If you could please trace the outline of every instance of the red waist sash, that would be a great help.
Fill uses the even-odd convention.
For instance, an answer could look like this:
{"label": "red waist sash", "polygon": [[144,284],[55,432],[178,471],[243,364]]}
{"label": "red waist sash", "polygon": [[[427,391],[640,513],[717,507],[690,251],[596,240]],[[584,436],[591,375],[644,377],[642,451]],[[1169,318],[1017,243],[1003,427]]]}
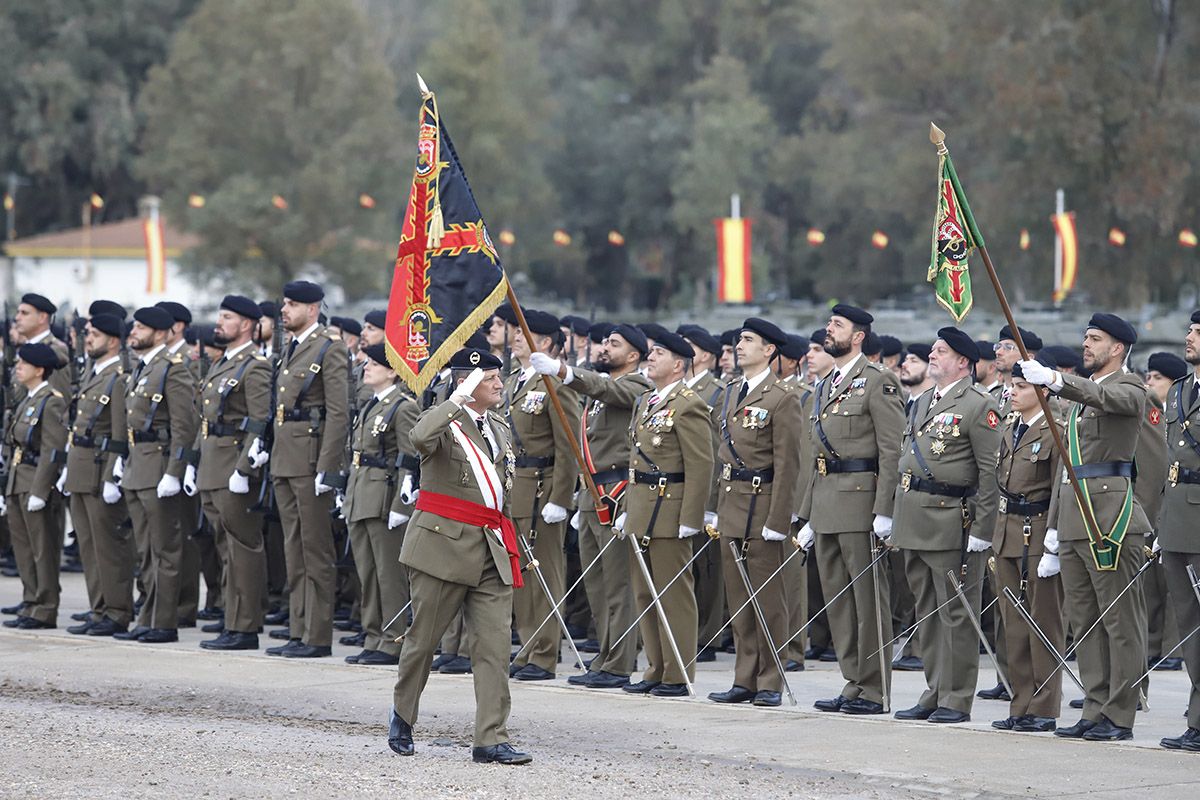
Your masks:
{"label": "red waist sash", "polygon": [[499,511],[481,504],[448,495],[436,493],[428,490],[420,490],[415,507],[417,509],[468,525],[473,525],[500,530],[503,544],[508,555],[514,588],[521,588],[523,583],[518,554],[515,528],[513,522]]}

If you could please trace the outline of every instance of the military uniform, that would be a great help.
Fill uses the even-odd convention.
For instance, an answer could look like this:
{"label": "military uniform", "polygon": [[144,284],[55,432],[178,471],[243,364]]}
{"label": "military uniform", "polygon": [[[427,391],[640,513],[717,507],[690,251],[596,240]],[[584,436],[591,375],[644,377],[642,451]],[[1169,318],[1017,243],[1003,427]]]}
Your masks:
{"label": "military uniform", "polygon": [[[722,572],[722,547],[705,545],[709,540],[701,535],[692,538],[694,551],[703,548],[703,552],[693,564],[694,589],[697,601],[699,625],[698,642],[703,643],[711,641],[724,622],[725,603],[724,580]],[[687,385],[712,409],[711,414],[714,431],[720,426],[720,400],[724,385],[711,371],[705,370],[701,376],[688,380]],[[715,512],[718,501],[717,473],[714,469],[714,480],[707,510]],[[714,459],[718,459],[717,450],[719,442],[714,435]]]}
{"label": "military uniform", "polygon": [[[814,547],[824,597],[833,598],[855,577],[862,575],[856,584],[826,611],[838,662],[846,683],[840,693],[843,698],[882,704],[890,686],[890,652],[881,671],[877,650],[893,637],[890,612],[877,625],[875,608],[886,609],[890,592],[882,563],[875,571],[879,583],[864,574],[875,555],[874,516],[892,516],[898,470],[900,440],[904,419],[896,375],[860,356],[819,383],[813,398],[808,447],[814,455],[810,483],[798,515],[809,522],[815,534]],[[882,625],[883,641],[878,641]]]}
{"label": "military uniform", "polygon": [[[804,664],[806,645],[818,624],[824,625],[826,617],[822,612],[821,621],[809,625],[809,612],[821,609],[823,605],[815,559],[810,563],[807,553],[788,562],[782,574],[788,608],[789,634],[794,634],[807,624],[805,630],[794,636],[784,652],[792,667]],[[806,381],[797,377],[787,379],[800,399],[802,427],[799,449],[799,460],[795,493],[797,513],[803,503],[811,482],[813,460],[810,416],[814,396],[813,387]],[[794,535],[799,529],[798,512],[789,528]],[[823,643],[829,641],[828,630],[826,625]],[[816,605],[813,595],[815,589]]]}
{"label": "military uniform", "polygon": [[[994,530],[997,496],[995,476],[999,419],[994,401],[985,391],[973,385],[968,375],[940,392],[936,389],[923,393],[913,405],[900,452],[899,468],[901,481],[895,497],[893,516],[893,541],[905,551],[905,571],[916,600],[916,615],[919,620],[946,602],[941,612],[928,617],[920,626],[921,653],[928,687],[917,704],[927,712],[942,708],[969,715],[977,681],[979,646],[977,634],[967,615],[979,613],[985,557],[966,552],[968,529],[986,537]],[[971,607],[968,611],[956,598],[946,573],[950,570],[960,580]]]}

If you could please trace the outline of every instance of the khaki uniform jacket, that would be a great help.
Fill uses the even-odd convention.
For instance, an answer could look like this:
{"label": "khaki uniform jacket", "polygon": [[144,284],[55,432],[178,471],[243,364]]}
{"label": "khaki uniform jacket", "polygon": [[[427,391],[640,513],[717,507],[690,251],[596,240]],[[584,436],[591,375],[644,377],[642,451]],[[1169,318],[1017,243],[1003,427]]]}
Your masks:
{"label": "khaki uniform jacket", "polygon": [[896,490],[893,518],[893,539],[900,548],[918,550],[958,550],[962,543],[961,502],[958,498],[913,490],[903,490],[904,475],[928,479],[912,449],[918,447],[936,482],[957,486],[976,487],[976,493],[968,502],[974,535],[986,539],[994,530],[997,505],[996,460],[999,447],[999,417],[994,400],[967,377],[956,383],[935,407],[930,407],[934,389],[928,390],[917,399],[901,447],[899,466],[901,484]]}
{"label": "khaki uniform jacket", "polygon": [[[1179,482],[1180,471],[1185,469],[1200,473],[1200,401],[1192,405],[1189,398],[1196,378],[1190,374],[1175,382],[1168,394],[1166,406],[1167,439],[1169,471],[1158,529],[1158,540],[1164,550],[1181,553],[1200,553],[1200,526],[1197,521],[1200,510],[1200,483]],[[1185,430],[1198,444],[1193,446],[1185,434]]]}
{"label": "khaki uniform jacket", "polygon": [[515,518],[529,518],[536,504],[538,512],[548,502],[568,509],[572,507],[580,470],[570,443],[580,429],[580,401],[574,390],[564,386],[556,376],[550,378],[568,420],[568,427],[564,428],[553,406],[541,376],[535,373],[521,385],[519,373],[514,373],[507,381],[506,392],[510,399],[507,411],[515,456],[519,459],[524,456],[554,459],[554,463],[544,468],[516,466],[512,496],[512,507]]}
{"label": "khaki uniform jacket", "polygon": [[797,511],[798,521],[792,524],[792,528],[798,531],[807,520],[798,512],[811,502],[808,496],[812,481],[814,455],[812,442],[811,413],[814,402],[814,388],[804,379],[796,378],[792,381],[795,393],[799,396],[804,427],[800,444],[800,455],[796,489]]}
{"label": "khaki uniform jacket", "polygon": [[[396,465],[400,456],[415,457],[410,435],[420,413],[417,400],[398,383],[386,396],[372,405],[373,392],[364,403],[355,423],[352,435],[352,453],[351,468],[342,511],[347,521],[355,522],[367,519],[386,519],[389,512],[412,514],[410,509],[402,504],[398,488],[410,470]],[[363,456],[382,460],[389,466],[383,467],[362,463]]]}
{"label": "khaki uniform jacket", "polygon": [[1168,456],[1166,434],[1166,417],[1163,406],[1154,395],[1147,393],[1147,407],[1140,426],[1135,461],[1137,475],[1134,486],[1135,496],[1141,505],[1152,528],[1156,528],[1162,508],[1168,471]]}
{"label": "khaki uniform jacket", "polygon": [[[1132,373],[1120,371],[1098,383],[1088,378],[1063,374],[1064,387],[1059,393],[1060,397],[1083,405],[1078,421],[1081,459],[1083,464],[1133,460],[1138,446],[1143,419],[1148,412],[1147,391],[1141,379]],[[1097,522],[1105,535],[1110,531],[1123,505],[1130,479],[1121,477],[1099,477],[1085,480]],[[1060,541],[1086,540],[1088,535],[1079,507],[1071,487],[1058,480],[1056,486],[1047,526],[1058,529]],[[1148,533],[1152,528],[1135,493],[1134,504],[1126,535]]]}
{"label": "khaki uniform jacket", "polygon": [[[1013,433],[1019,423],[1019,417],[1005,425],[1001,433],[997,481],[1001,491],[1000,508],[1006,508],[1009,502],[1036,503],[1050,501],[1054,485],[1061,468],[1060,454],[1054,444],[1050,424],[1058,424],[1042,415],[1023,435],[1015,451],[1012,445]],[[1023,551],[1025,515],[997,513],[993,545],[994,552],[1001,557],[1019,558]],[[1030,517],[1030,536],[1029,553],[1033,559],[1041,556],[1047,527],[1048,510]]]}
{"label": "khaki uniform jacket", "polygon": [[[125,401],[129,455],[125,462],[121,485],[125,489],[134,491],[155,488],[165,473],[182,480],[187,465],[185,452],[194,444],[199,423],[195,408],[195,384],[182,356],[169,354],[165,347],[138,371],[140,360],[135,363],[135,370],[128,383]],[[160,397],[149,430],[157,432],[156,441],[134,442],[134,433],[144,431],[156,397]]]}
{"label": "khaki uniform jacket", "polygon": [[[127,444],[127,431],[125,405],[128,377],[120,359],[116,359],[97,374],[91,364],[81,381],[76,413],[70,432],[71,445],[67,463],[68,475],[64,488],[69,492],[101,494],[103,482],[114,482],[113,470],[118,453],[100,449],[105,439],[118,447]],[[90,436],[92,445],[82,444]]]}
{"label": "khaki uniform jacket", "polygon": [[[800,465],[800,443],[804,426],[799,393],[769,372],[739,403],[737,398],[745,379],[733,382],[726,387],[721,398],[721,426],[718,475],[720,483],[718,517],[723,537],[761,539],[764,526],[778,533],[788,533],[797,504],[796,483]],[[773,480],[756,488],[751,480],[732,480],[732,470],[774,470]],[[754,518],[750,519],[752,499],[757,493],[758,498],[754,503]]]}
{"label": "khaki uniform jacket", "polygon": [[[584,411],[589,449],[593,467],[598,473],[618,469],[626,473],[630,460],[631,445],[629,435],[632,411],[639,398],[653,387],[643,375],[635,371],[613,379],[583,368],[575,367],[573,380],[568,387],[592,399]],[[579,492],[579,510],[584,511],[594,510],[594,502],[590,491]]]}
{"label": "khaki uniform jacket", "polygon": [[[348,351],[340,336],[326,328],[317,327],[296,349],[289,359],[286,347],[276,382],[276,406],[273,419],[274,431],[270,468],[274,478],[310,477],[322,472],[331,477],[343,471],[346,455],[346,438],[349,425],[349,368]],[[296,408],[296,402],[307,377],[315,371],[315,377],[300,401],[305,417],[296,421],[282,418]]]}
{"label": "khaki uniform jacket", "polygon": [[12,495],[27,492],[48,501],[59,476],[60,466],[57,459],[63,459],[67,436],[65,421],[67,406],[64,396],[47,383],[22,399],[15,408],[5,440],[6,449],[9,455],[9,469],[5,494]]}
{"label": "khaki uniform jacket", "polygon": [[249,454],[255,438],[262,435],[270,421],[270,389],[272,370],[268,360],[249,346],[239,351],[231,358],[223,358],[210,366],[200,392],[201,423],[193,449],[201,455],[196,477],[198,490],[210,491],[228,488],[229,477],[235,470],[248,477],[258,473],[251,464]]}
{"label": "khaki uniform jacket", "polygon": [[724,392],[725,384],[709,370],[695,384],[689,387],[709,406],[712,425],[714,434],[713,439],[714,464],[719,465],[714,471],[710,495],[706,504],[706,509],[715,512],[719,502],[719,469],[720,457],[719,452],[721,445],[718,433],[720,425],[721,401]]}
{"label": "khaki uniform jacket", "polygon": [[[872,530],[874,515],[892,516],[895,490],[899,476],[900,442],[905,423],[899,382],[894,373],[861,357],[829,396],[828,379],[821,381],[812,398],[809,419],[809,446],[814,459],[878,459],[878,473],[864,472],[832,473],[823,475],[810,463],[811,482],[798,515],[812,524],[814,530],[821,533],[859,532]],[[818,422],[835,453],[826,447],[817,430]]]}
{"label": "khaki uniform jacket", "polygon": [[[508,555],[499,536],[487,529],[458,522],[417,509],[408,524],[400,555],[401,563],[442,580],[477,587],[490,558],[504,583],[511,586],[512,578]],[[456,441],[449,425],[457,421],[468,438],[486,454],[489,448],[467,411],[448,400],[421,414],[411,432],[412,447],[421,455],[421,490],[462,498],[483,505],[483,494],[476,482],[465,451]],[[499,451],[493,462],[499,477],[505,483],[502,513],[509,515],[509,492],[512,482],[512,454],[510,433],[506,423],[496,412],[488,410],[486,418]],[[479,547],[479,536],[488,544],[486,548]]]}
{"label": "khaki uniform jacket", "polygon": [[659,489],[655,486],[631,482],[626,492],[627,519],[623,530],[639,537],[649,535],[653,538],[677,538],[680,525],[703,530],[705,508],[710,492],[714,463],[712,447],[713,430],[707,404],[681,381],[653,408],[648,401],[656,392],[652,391],[641,398],[634,409],[632,430],[633,442],[629,465],[630,469],[639,472],[684,473],[684,481],[666,486],[653,530],[648,530]]}

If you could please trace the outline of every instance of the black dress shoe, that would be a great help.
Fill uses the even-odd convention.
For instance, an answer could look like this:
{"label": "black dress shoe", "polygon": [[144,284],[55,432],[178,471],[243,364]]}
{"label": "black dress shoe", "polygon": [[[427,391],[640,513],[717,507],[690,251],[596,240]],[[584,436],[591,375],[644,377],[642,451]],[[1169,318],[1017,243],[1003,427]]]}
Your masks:
{"label": "black dress shoe", "polygon": [[361,665],[393,666],[398,665],[399,657],[377,650],[366,651],[359,656],[357,663]]}
{"label": "black dress shoe", "polygon": [[84,635],[90,630],[94,623],[89,619],[77,625],[70,626],[66,628],[68,633],[76,635]]}
{"label": "black dress shoe", "polygon": [[28,604],[22,602],[17,604],[0,608],[0,613],[7,615],[18,615]]}
{"label": "black dress shoe", "polygon": [[908,709],[901,710],[894,713],[894,718],[902,720],[926,720],[937,710],[924,707],[918,704]]}
{"label": "black dress shoe", "polygon": [[849,702],[849,699],[842,695],[836,697],[831,699],[823,699],[815,701],[813,705],[815,709],[824,712],[835,712],[839,711],[845,703]]}
{"label": "black dress shoe", "polygon": [[837,662],[837,658],[836,651],[832,648],[825,648],[817,659],[820,661],[830,663]]}
{"label": "black dress shoe", "polygon": [[269,638],[286,641],[291,639],[290,630],[289,628],[272,629],[268,634]]}
{"label": "black dress shoe", "polygon": [[122,632],[113,633],[113,638],[118,640],[127,641],[137,641],[146,633],[151,629],[149,627],[137,625],[133,629]]}
{"label": "black dress shoe", "polygon": [[804,655],[806,660],[819,660],[821,654],[825,648],[814,645],[805,650]]}
{"label": "black dress shoe", "polygon": [[940,707],[927,717],[927,722],[936,723],[951,724],[969,722],[971,717],[968,713],[944,707]]}
{"label": "black dress shoe", "polygon": [[1178,671],[1183,669],[1183,662],[1182,658],[1176,657],[1168,657],[1160,661],[1154,668],[1155,671]]}
{"label": "black dress shoe", "polygon": [[17,627],[23,630],[56,629],[56,624],[52,622],[47,622],[36,619],[32,617],[20,617],[20,622]]}
{"label": "black dress shoe", "polygon": [[20,627],[22,621],[26,618],[22,616],[19,616],[14,619],[6,620],[2,623],[3,627],[11,628],[15,629]]}
{"label": "black dress shoe", "polygon": [[1019,718],[1013,729],[1022,732],[1051,732],[1056,729],[1057,723],[1055,718],[1047,717],[1041,717],[1033,715],[1026,715],[1023,717]]}
{"label": "black dress shoe", "polygon": [[781,705],[781,692],[764,690],[757,692],[753,700],[753,705],[763,707],[777,707]]}
{"label": "black dress shoe", "polygon": [[1193,728],[1189,727],[1182,736],[1164,738],[1160,740],[1160,745],[1165,748],[1174,750],[1187,749],[1196,751],[1200,751],[1200,729]]}
{"label": "black dress shoe", "polygon": [[1002,683],[999,683],[990,689],[981,690],[976,693],[977,698],[988,700],[996,700],[1011,701],[1011,697]]}
{"label": "black dress shoe", "polygon": [[622,688],[629,685],[629,677],[605,671],[595,673],[588,673],[593,676],[588,684],[585,685],[589,688],[600,689],[607,689]]}
{"label": "black dress shoe", "polygon": [[860,697],[845,702],[840,709],[841,713],[853,715],[876,715],[885,713],[882,703],[866,700],[868,699]]}
{"label": "black dress shoe", "polygon": [[393,709],[390,718],[388,740],[389,747],[398,754],[404,756],[413,756],[415,751],[413,742],[411,726],[397,715]]}
{"label": "black dress shoe", "polygon": [[1097,723],[1087,719],[1082,719],[1074,725],[1064,728],[1058,728],[1054,731],[1054,735],[1063,738],[1082,738],[1085,733],[1096,727]]}
{"label": "black dress shoe", "polygon": [[598,674],[589,670],[584,673],[567,677],[567,684],[575,686],[589,686],[593,678]]}
{"label": "black dress shoe", "polygon": [[525,681],[535,681],[552,680],[556,677],[554,672],[548,671],[536,665],[529,663],[516,672],[513,676],[516,680]]}
{"label": "black dress shoe", "polygon": [[661,683],[649,690],[649,694],[658,697],[681,697],[688,695],[686,684],[675,684]]}
{"label": "black dress shoe", "polygon": [[1103,717],[1099,723],[1083,734],[1082,739],[1089,741],[1120,741],[1131,740],[1133,736],[1132,729],[1115,725],[1107,717]]}
{"label": "black dress shoe", "polygon": [[286,648],[282,654],[286,658],[318,658],[331,656],[331,646],[319,646],[309,645],[301,643],[298,647],[292,648],[289,652]]}
{"label": "black dress shoe", "polygon": [[301,640],[298,638],[289,640],[285,645],[270,647],[265,650],[266,655],[271,656],[283,656],[287,651],[295,649],[302,646]]}
{"label": "black dress shoe", "polygon": [[463,656],[456,656],[441,666],[437,671],[441,674],[451,674],[455,675],[462,674],[470,674],[472,671],[472,666],[470,658]]}
{"label": "black dress shoe", "polygon": [[472,760],[476,763],[496,763],[506,765],[521,765],[530,763],[533,759],[529,755],[518,751],[508,742],[495,745],[483,747],[474,747],[472,751]]}
{"label": "black dress shoe", "polygon": [[206,621],[223,620],[224,616],[224,610],[219,608],[209,606],[202,609],[197,612],[197,619]]}
{"label": "black dress shoe", "polygon": [[756,692],[747,688],[735,685],[730,689],[723,692],[715,692],[708,694],[708,699],[718,703],[729,704],[733,704],[753,701],[756,696]]}
{"label": "black dress shoe", "polygon": [[200,647],[209,650],[226,651],[256,650],[260,647],[257,634],[232,631],[227,631],[215,640],[200,641]]}
{"label": "black dress shoe", "polygon": [[788,659],[785,664],[785,672],[796,672],[805,671],[805,664],[792,659]]}
{"label": "black dress shoe", "polygon": [[715,648],[709,647],[704,647],[697,655],[695,661],[698,663],[715,662],[716,658],[716,652]]}
{"label": "black dress shoe", "polygon": [[[431,664],[430,671],[433,672],[439,671],[441,668],[457,658],[457,654],[453,653],[442,653],[435,658]],[[512,672],[510,668],[510,677]]]}
{"label": "black dress shoe", "polygon": [[193,619],[180,620],[177,624],[177,629],[188,629],[196,627],[196,619],[192,618]]}
{"label": "black dress shoe", "polygon": [[896,671],[924,671],[923,662],[921,658],[914,656],[906,656],[892,660],[892,669]]}
{"label": "black dress shoe", "polygon": [[1070,701],[1069,706],[1074,709],[1082,709],[1084,705],[1084,698],[1078,698]]}
{"label": "black dress shoe", "polygon": [[127,625],[122,625],[107,617],[93,623],[91,628],[87,631],[87,635],[92,636],[115,636],[120,634],[124,634],[127,630]]}
{"label": "black dress shoe", "polygon": [[264,624],[271,625],[283,625],[289,621],[290,615],[286,609],[266,614],[264,618]]}
{"label": "black dress shoe", "polygon": [[360,653],[349,655],[344,658],[344,662],[348,664],[357,664],[360,658],[371,651],[364,649]]}
{"label": "black dress shoe", "polygon": [[366,631],[360,631],[359,633],[348,636],[339,637],[339,644],[352,647],[365,647]]}
{"label": "black dress shoe", "polygon": [[600,652],[600,645],[597,639],[587,639],[578,645],[577,648],[581,653],[591,653],[595,654]]}
{"label": "black dress shoe", "polygon": [[142,643],[170,643],[178,641],[178,631],[175,629],[155,628],[151,628],[137,640]]}
{"label": "black dress shoe", "polygon": [[1014,730],[1021,721],[1025,719],[1025,717],[1018,717],[1010,716],[1000,720],[996,720],[991,723],[991,727],[1000,730]]}
{"label": "black dress shoe", "polygon": [[217,621],[201,626],[201,632],[206,633],[213,633],[220,634],[224,632],[225,626],[223,621]]}
{"label": "black dress shoe", "polygon": [[661,684],[660,682],[647,680],[643,680],[636,683],[631,683],[621,688],[624,692],[635,694],[646,694]]}
{"label": "black dress shoe", "polygon": [[91,613],[92,612],[88,611],[73,613],[70,617],[73,621],[80,622],[87,621],[91,619]]}
{"label": "black dress shoe", "polygon": [[342,621],[333,622],[333,628],[340,631],[347,632],[356,632],[362,630],[361,623],[357,621],[346,620]]}

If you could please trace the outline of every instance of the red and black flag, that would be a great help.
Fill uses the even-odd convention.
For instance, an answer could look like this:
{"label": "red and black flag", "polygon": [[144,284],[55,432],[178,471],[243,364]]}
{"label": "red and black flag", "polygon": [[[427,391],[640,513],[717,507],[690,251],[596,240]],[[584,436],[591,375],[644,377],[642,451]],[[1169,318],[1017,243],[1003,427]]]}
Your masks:
{"label": "red and black flag", "polygon": [[389,362],[413,392],[420,394],[466,340],[490,317],[507,293],[507,282],[495,247],[489,236],[459,160],[439,116],[435,96],[422,84],[422,104],[419,119],[418,153],[394,269],[387,313],[385,337]]}

